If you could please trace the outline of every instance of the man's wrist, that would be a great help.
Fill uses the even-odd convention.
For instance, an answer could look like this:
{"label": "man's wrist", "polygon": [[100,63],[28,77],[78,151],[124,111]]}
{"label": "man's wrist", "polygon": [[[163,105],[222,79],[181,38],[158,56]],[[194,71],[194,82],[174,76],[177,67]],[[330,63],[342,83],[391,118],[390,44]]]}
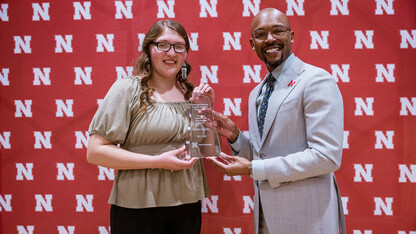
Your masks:
{"label": "man's wrist", "polygon": [[235,130],[236,133],[232,132],[234,133],[230,136],[231,137],[227,139],[230,144],[236,143],[235,142],[238,138],[240,130],[239,132],[238,128],[236,132]]}

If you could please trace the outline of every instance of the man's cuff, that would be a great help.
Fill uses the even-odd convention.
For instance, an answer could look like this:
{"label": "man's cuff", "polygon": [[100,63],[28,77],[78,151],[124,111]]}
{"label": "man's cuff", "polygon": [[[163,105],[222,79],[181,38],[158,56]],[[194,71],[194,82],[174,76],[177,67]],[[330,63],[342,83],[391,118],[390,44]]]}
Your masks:
{"label": "man's cuff", "polygon": [[253,160],[252,162],[251,160],[252,168],[252,176],[253,180],[267,180],[267,177],[264,165],[264,160]]}
{"label": "man's cuff", "polygon": [[235,142],[233,143],[231,143],[227,140],[228,143],[232,149],[236,152],[240,152],[242,144],[242,134],[243,134],[239,129],[239,134]]}

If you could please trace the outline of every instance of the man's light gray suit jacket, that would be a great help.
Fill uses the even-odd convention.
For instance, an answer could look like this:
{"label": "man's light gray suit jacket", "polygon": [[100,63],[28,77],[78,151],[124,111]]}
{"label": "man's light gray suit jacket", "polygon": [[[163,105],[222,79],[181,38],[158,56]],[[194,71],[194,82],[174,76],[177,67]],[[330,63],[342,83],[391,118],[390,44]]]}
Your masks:
{"label": "man's light gray suit jacket", "polygon": [[339,226],[344,220],[338,189],[333,172],[340,167],[341,161],[343,138],[343,103],[341,94],[333,77],[323,69],[307,64],[294,57],[290,64],[283,64],[285,70],[278,85],[270,98],[264,126],[263,139],[260,138],[257,120],[256,101],[264,81],[253,89],[249,97],[249,138],[243,136],[243,144],[238,156],[244,157],[250,160],[265,159],[265,171],[269,180],[255,182],[255,204],[254,213],[256,234],[258,229],[258,208],[260,195],[264,215],[270,233],[275,234],[339,233]]}

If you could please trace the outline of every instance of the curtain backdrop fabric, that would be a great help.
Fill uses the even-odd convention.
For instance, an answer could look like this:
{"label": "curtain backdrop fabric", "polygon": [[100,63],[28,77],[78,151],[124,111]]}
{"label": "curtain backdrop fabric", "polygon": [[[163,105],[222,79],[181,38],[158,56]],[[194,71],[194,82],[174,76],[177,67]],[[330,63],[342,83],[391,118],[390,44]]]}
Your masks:
{"label": "curtain backdrop fabric", "polygon": [[[132,74],[135,60],[141,52],[141,44],[145,34],[152,24],[160,19],[172,19],[178,21],[187,29],[191,42],[188,60],[192,67],[189,78],[195,85],[205,81],[214,88],[216,96],[215,109],[230,117],[244,132],[248,132],[248,94],[267,74],[265,65],[259,60],[249,44],[251,19],[261,9],[273,6],[288,15],[295,38],[292,47],[295,55],[306,62],[323,68],[332,74],[342,93],[345,111],[345,123],[342,166],[336,173],[342,197],[348,233],[360,234],[381,233],[412,234],[416,233],[416,156],[413,150],[416,142],[416,0],[196,0],[98,1],[0,0],[0,233],[109,233],[109,215],[110,207],[107,203],[115,170],[88,164],[86,160],[87,130],[94,113],[112,83]],[[202,202],[203,221],[202,234],[218,233],[233,234],[253,233],[253,180],[247,176],[226,177],[204,160],[212,196]],[[226,140],[222,139],[222,150],[230,155]]]}

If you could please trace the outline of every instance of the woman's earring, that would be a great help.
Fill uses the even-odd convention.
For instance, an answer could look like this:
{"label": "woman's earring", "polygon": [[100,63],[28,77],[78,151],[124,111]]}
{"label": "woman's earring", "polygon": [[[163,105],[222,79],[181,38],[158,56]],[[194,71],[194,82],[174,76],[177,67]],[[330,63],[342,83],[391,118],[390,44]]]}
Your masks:
{"label": "woman's earring", "polygon": [[150,59],[147,59],[145,63],[146,67],[148,70],[149,72],[151,69]]}
{"label": "woman's earring", "polygon": [[184,63],[181,69],[182,75],[182,79],[185,80],[187,79],[187,68],[186,63]]}

